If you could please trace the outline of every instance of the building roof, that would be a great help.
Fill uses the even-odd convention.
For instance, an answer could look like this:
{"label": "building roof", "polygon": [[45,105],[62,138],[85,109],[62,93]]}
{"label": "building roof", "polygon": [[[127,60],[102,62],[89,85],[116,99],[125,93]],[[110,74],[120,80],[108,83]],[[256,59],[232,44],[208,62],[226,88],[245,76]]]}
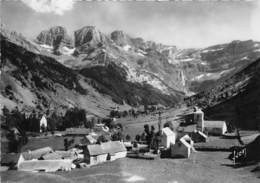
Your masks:
{"label": "building roof", "polygon": [[191,144],[190,144],[183,138],[181,138],[180,141],[182,144],[188,148],[191,148],[192,147]]}
{"label": "building roof", "polygon": [[168,127],[166,127],[162,129],[162,134],[165,134],[167,136],[171,136],[176,134]]}
{"label": "building roof", "polygon": [[197,135],[198,134],[203,137],[206,138],[208,138],[207,135],[200,131],[197,131]]}
{"label": "building roof", "polygon": [[111,141],[103,143],[101,145],[105,152],[112,154],[119,152],[127,151],[126,150],[126,149],[123,143],[124,142],[116,141]]}
{"label": "building roof", "polygon": [[198,135],[196,136],[200,136],[204,138],[208,138],[208,136],[204,133],[202,131],[196,130],[192,132],[191,131],[191,136]]}
{"label": "building roof", "polygon": [[97,142],[97,138],[95,138],[91,135],[87,135],[86,138],[91,144],[96,143]]}
{"label": "building roof", "polygon": [[78,153],[72,149],[71,149],[67,151],[55,151],[55,153],[62,157],[64,159],[76,159]]}
{"label": "building roof", "polygon": [[46,154],[53,152],[53,149],[49,147],[45,147],[43,148],[37,149],[33,151],[23,152],[22,154],[25,160],[39,159],[40,158]]}
{"label": "building roof", "polygon": [[47,120],[45,115],[42,115],[41,120]]}
{"label": "building roof", "polygon": [[191,147],[193,143],[193,142],[192,138],[187,134],[183,136],[180,140],[180,141],[184,141],[190,145]]}
{"label": "building roof", "polygon": [[224,121],[204,121],[204,127],[208,128],[206,127],[211,128],[222,128],[225,124],[226,126],[226,122]]}
{"label": "building roof", "polygon": [[62,155],[58,153],[54,152],[52,153],[48,153],[42,156],[43,159],[45,160],[49,160],[62,159]]}
{"label": "building roof", "polygon": [[199,109],[194,112],[192,113],[195,114],[203,114],[204,112],[200,109]]}
{"label": "building roof", "polygon": [[108,153],[104,151],[101,145],[97,144],[92,144],[94,145],[88,145],[87,148],[89,152],[89,155],[97,155],[106,154]]}
{"label": "building roof", "polygon": [[110,153],[108,154],[114,154],[118,152],[122,152],[126,151],[126,149],[123,143],[124,142],[116,141],[108,141],[110,142],[105,142],[100,145],[98,144],[88,145],[87,147],[90,155],[97,155]]}
{"label": "building roof", "polygon": [[90,130],[85,128],[67,128],[65,134],[68,135],[86,135],[90,133]]}

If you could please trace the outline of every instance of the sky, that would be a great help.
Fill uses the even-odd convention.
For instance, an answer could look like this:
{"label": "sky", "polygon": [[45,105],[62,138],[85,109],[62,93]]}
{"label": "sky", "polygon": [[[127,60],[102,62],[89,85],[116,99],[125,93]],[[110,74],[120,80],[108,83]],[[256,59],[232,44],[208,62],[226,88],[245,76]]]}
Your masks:
{"label": "sky", "polygon": [[41,31],[56,25],[60,25],[65,27],[72,37],[74,31],[88,25],[94,26],[102,32],[108,34],[115,30],[122,30],[131,36],[136,37],[140,37],[168,45],[175,45],[181,48],[201,48],[216,44],[226,43],[235,40],[246,40],[251,39],[260,41],[260,0],[234,1],[226,1],[217,2],[214,0],[207,0],[196,2],[136,2],[137,1],[129,2],[93,2],[70,0],[2,0],[1,5],[1,21],[10,29],[21,33],[25,36],[31,39],[35,38]]}

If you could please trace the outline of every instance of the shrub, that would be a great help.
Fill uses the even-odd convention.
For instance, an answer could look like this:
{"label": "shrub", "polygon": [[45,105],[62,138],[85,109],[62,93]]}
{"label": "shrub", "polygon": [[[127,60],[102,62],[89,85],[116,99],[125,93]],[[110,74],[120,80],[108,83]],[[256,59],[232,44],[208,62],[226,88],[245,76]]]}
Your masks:
{"label": "shrub", "polygon": [[74,108],[73,109],[69,109],[65,114],[64,119],[64,126],[67,128],[74,127],[78,127],[84,125],[86,122],[86,118],[85,111],[84,109]]}
{"label": "shrub", "polygon": [[125,141],[131,141],[131,136],[128,134],[127,134],[125,139],[127,140]]}

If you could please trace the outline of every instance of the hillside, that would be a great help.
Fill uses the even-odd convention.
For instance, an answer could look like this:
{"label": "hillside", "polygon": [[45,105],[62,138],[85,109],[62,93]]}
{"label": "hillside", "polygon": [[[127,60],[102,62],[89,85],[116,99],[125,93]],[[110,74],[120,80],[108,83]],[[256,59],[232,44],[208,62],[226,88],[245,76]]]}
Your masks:
{"label": "hillside", "polygon": [[260,101],[259,97],[260,93],[260,59],[257,59],[256,61],[245,67],[231,77],[219,79],[215,84],[210,87],[194,96],[193,96],[185,100],[190,104],[195,104],[201,106],[204,110],[207,118],[214,119],[223,119],[237,127],[248,129],[260,129]]}
{"label": "hillside", "polygon": [[113,101],[121,104],[125,103],[129,104],[133,106],[137,106],[141,104],[151,104],[155,105],[159,103],[165,106],[172,106],[180,101],[183,97],[183,93],[176,91],[172,91],[175,92],[175,95],[167,95],[163,93],[159,90],[146,83],[131,82],[127,81],[127,74],[125,70],[115,64],[115,63],[111,62],[111,63],[105,66],[95,66],[90,68],[86,68],[79,71],[84,76],[91,78],[96,82],[92,85],[100,92],[112,96]]}
{"label": "hillside", "polygon": [[0,80],[1,86],[1,104],[11,108],[15,106],[18,106],[26,111],[30,111],[33,109],[39,110],[41,113],[47,109],[54,110],[57,112],[62,112],[70,107],[78,107],[86,109],[89,112],[101,116],[105,116],[116,104],[107,96],[100,94],[90,85],[88,83],[87,79],[79,75],[71,69],[64,66],[54,59],[50,57],[32,52],[28,49],[12,42],[1,33],[1,76]]}
{"label": "hillside", "polygon": [[135,106],[145,104],[162,104],[166,106],[172,106],[182,99],[183,93],[176,91],[176,95],[166,94],[148,84],[135,82],[130,82],[127,78],[126,70],[124,68],[117,66],[114,62],[78,69],[68,67],[55,60],[59,57],[50,54],[46,54],[46,50],[42,50],[41,46],[31,42],[17,33],[11,33],[5,29],[1,29],[1,76],[0,80],[1,84],[1,104],[5,105],[9,108],[13,108],[14,106],[18,106],[26,111],[30,111],[36,109],[41,112],[48,109],[62,112],[71,107],[79,107],[84,109],[88,112],[101,116],[106,116],[114,106],[119,105],[121,109],[129,109],[130,105]]}
{"label": "hillside", "polygon": [[260,43],[250,40],[245,41],[233,41],[230,43],[218,45],[210,46],[210,47],[198,50],[192,50],[186,54],[185,58],[185,62],[182,63],[184,69],[185,75],[188,80],[189,89],[196,93],[201,91],[213,84],[219,79],[223,78],[227,78],[231,76],[260,57]]}

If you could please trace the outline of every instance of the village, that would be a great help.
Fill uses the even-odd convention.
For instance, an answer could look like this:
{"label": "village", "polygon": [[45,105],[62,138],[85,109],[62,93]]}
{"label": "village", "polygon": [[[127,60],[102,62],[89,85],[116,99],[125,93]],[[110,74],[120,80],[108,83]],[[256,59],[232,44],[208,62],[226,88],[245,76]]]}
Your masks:
{"label": "village", "polygon": [[[252,143],[256,138],[259,142],[259,137],[257,133],[243,136],[237,132],[229,133],[228,128],[225,121],[209,121],[204,119],[204,112],[196,106],[182,110],[181,115],[175,115],[171,116],[172,112],[165,109],[161,109],[153,110],[150,114],[151,118],[147,117],[149,112],[140,116],[131,116],[118,118],[113,115],[102,120],[97,120],[94,115],[87,115],[92,125],[88,127],[73,127],[67,128],[63,131],[48,131],[48,121],[44,113],[39,122],[39,133],[35,134],[27,139],[28,142],[21,149],[21,153],[16,153],[16,159],[3,157],[0,163],[9,169],[24,172],[59,172],[76,171],[73,169],[90,169],[103,164],[111,163],[120,159],[135,159],[138,161],[156,161],[156,159],[176,159],[177,161],[188,159],[199,151],[228,151],[230,164],[234,167],[259,158],[256,149],[246,145]],[[135,121],[142,118],[143,122],[136,123],[131,123],[131,119]],[[115,108],[112,113],[116,114],[120,113],[119,109]],[[14,128],[12,134],[19,134],[19,130]],[[143,119],[151,119],[149,123]],[[238,142],[243,140],[244,145]]]}

